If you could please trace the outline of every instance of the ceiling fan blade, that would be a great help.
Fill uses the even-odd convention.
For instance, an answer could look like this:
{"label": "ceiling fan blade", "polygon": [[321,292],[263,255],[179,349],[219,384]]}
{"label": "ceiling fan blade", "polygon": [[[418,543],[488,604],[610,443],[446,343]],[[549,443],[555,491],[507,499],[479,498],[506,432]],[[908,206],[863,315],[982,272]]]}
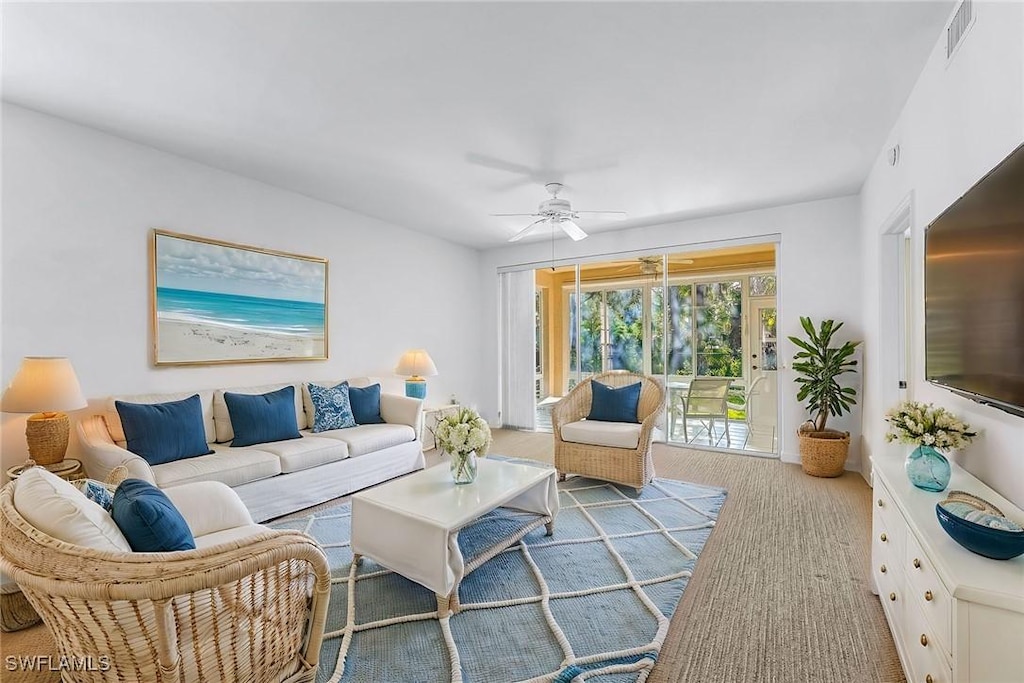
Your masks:
{"label": "ceiling fan blade", "polygon": [[599,214],[617,216],[626,216],[628,212],[622,211],[575,211],[575,213],[580,214]]}
{"label": "ceiling fan blade", "polygon": [[559,227],[574,241],[579,241],[586,238],[587,235],[577,224],[570,220],[563,220],[558,223]]}
{"label": "ceiling fan blade", "polygon": [[490,214],[491,217],[537,217],[542,214],[530,213],[510,213],[504,214]]}
{"label": "ceiling fan blade", "polygon": [[535,221],[528,226],[524,229],[512,236],[508,241],[510,242],[514,242],[518,241],[524,237],[531,232],[534,227],[541,223],[545,222],[547,218],[542,218],[536,221]]}
{"label": "ceiling fan blade", "polygon": [[535,170],[527,165],[512,162],[486,155],[472,152],[468,152],[465,157],[466,161],[473,164],[491,169],[520,174],[531,177],[535,175]]}

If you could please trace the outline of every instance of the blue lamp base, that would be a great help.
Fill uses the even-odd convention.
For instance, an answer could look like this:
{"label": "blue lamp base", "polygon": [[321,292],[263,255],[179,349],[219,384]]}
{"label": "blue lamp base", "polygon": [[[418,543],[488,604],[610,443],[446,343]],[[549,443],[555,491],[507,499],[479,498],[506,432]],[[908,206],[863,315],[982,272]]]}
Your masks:
{"label": "blue lamp base", "polygon": [[407,397],[422,399],[425,399],[426,395],[426,381],[422,379],[408,379],[405,384],[405,393]]}

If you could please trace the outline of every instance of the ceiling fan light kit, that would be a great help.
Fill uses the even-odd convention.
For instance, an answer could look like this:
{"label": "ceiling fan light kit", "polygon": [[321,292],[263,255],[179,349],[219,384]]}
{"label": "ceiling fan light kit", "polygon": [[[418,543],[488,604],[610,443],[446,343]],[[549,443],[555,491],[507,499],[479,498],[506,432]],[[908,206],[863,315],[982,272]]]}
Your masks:
{"label": "ceiling fan light kit", "polygon": [[532,217],[538,219],[507,240],[512,243],[518,241],[532,232],[541,224],[547,224],[560,229],[574,241],[582,240],[589,235],[576,223],[581,213],[599,214],[626,215],[621,211],[574,211],[569,200],[557,197],[564,187],[561,183],[554,182],[545,184],[545,190],[551,194],[551,198],[541,202],[536,213],[530,214],[491,214],[497,217]]}

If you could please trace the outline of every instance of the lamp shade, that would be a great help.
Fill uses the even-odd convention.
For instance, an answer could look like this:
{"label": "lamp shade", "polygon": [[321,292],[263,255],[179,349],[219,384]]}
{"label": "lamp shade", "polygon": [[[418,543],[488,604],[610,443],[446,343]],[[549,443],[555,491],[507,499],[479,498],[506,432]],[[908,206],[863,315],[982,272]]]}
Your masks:
{"label": "lamp shade", "polygon": [[20,367],[0,400],[0,411],[15,413],[27,413],[58,412],[86,408],[87,402],[81,390],[79,382],[69,359],[64,357],[25,357]]}
{"label": "lamp shade", "polygon": [[395,370],[397,375],[419,377],[434,376],[438,375],[437,368],[426,350],[420,349],[414,349],[405,352],[400,359]]}

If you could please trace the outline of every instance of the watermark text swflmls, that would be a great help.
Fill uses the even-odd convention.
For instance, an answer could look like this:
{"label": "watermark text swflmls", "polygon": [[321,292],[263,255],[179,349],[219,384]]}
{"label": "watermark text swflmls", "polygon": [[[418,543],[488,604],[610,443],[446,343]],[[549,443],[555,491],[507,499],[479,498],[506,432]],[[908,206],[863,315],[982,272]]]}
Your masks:
{"label": "watermark text swflmls", "polygon": [[111,668],[110,657],[106,655],[64,656],[40,655],[10,655],[5,657],[5,667],[7,671],[35,671],[42,672],[49,671],[53,672],[68,671],[91,672],[105,672]]}

